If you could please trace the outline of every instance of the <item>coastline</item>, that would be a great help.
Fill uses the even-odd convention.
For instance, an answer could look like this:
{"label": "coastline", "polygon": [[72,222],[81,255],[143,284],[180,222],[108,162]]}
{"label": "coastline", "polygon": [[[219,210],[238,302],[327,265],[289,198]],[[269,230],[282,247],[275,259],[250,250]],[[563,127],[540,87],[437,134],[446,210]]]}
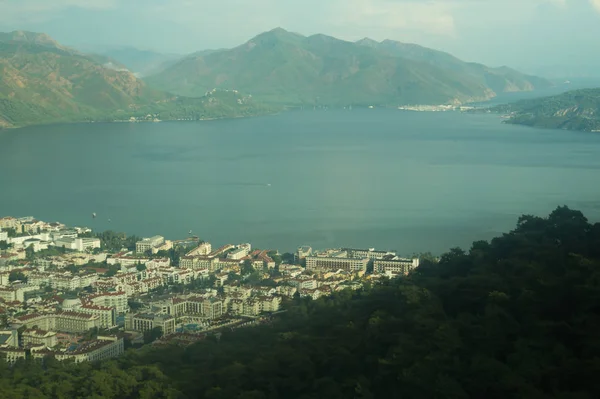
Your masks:
{"label": "coastline", "polygon": [[90,121],[80,120],[72,121],[74,120],[55,121],[40,123],[35,123],[19,125],[12,125],[5,127],[0,127],[0,133],[5,132],[12,131],[24,128],[31,127],[51,126],[60,125],[93,124],[131,123],[149,123],[172,122],[196,122],[205,121],[228,120],[258,117],[279,115],[287,110],[279,110],[275,112],[261,113],[250,115],[243,115],[211,118],[191,119],[163,119],[155,121],[153,120],[137,120],[133,121],[129,120],[100,120]]}

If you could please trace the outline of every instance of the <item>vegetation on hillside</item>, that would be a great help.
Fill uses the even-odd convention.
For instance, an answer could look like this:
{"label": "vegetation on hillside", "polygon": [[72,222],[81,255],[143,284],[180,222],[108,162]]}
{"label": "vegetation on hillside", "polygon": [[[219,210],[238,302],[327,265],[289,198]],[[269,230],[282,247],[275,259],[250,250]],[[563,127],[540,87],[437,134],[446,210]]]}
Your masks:
{"label": "vegetation on hillside", "polygon": [[[406,51],[400,48],[401,43],[388,41],[382,43],[361,41],[354,43],[340,40],[324,35],[302,36],[279,28],[262,34],[234,49],[194,54],[185,58],[157,75],[148,78],[148,82],[162,89],[183,95],[198,95],[213,88],[234,88],[253,95],[266,102],[291,105],[381,105],[457,103],[489,99],[500,91],[527,90],[550,84],[545,80],[526,76],[507,68],[492,69],[481,65],[465,63],[448,54],[410,45],[421,50],[419,54],[414,51]],[[389,44],[396,43],[396,48]]]}
{"label": "vegetation on hillside", "polygon": [[539,127],[586,131],[600,131],[600,88],[596,89],[584,89],[571,91],[557,95],[535,99],[525,100],[510,104],[502,105],[492,108],[493,112],[509,114],[510,118],[505,122]]}
{"label": "vegetation on hillside", "polygon": [[274,111],[273,107],[264,107],[249,97],[238,93],[223,94],[215,92],[196,98],[183,98],[150,88],[121,65],[104,56],[86,55],[60,45],[46,35],[26,32],[14,32],[9,34],[0,34],[0,128],[45,123],[79,121],[106,121],[144,117],[150,114],[161,119],[201,119],[245,116]]}
{"label": "vegetation on hillside", "polygon": [[97,364],[78,365],[49,361],[43,366],[37,363],[19,362],[12,368],[0,366],[0,397],[59,398],[85,397],[106,398],[422,398],[600,398],[600,387],[596,377],[600,370],[598,337],[600,330],[600,224],[591,225],[580,212],[560,206],[546,218],[522,216],[514,230],[489,242],[476,241],[468,252],[454,249],[442,256],[439,263],[425,262],[410,276],[355,292],[347,290],[319,300],[297,299],[286,306],[289,310],[269,325],[226,332],[218,339],[211,337],[190,347],[145,348],[129,352],[121,358]]}
{"label": "vegetation on hillside", "polygon": [[442,69],[456,72],[468,76],[496,93],[520,91],[529,91],[551,86],[550,82],[545,79],[534,76],[526,75],[507,67],[493,68],[477,63],[463,61],[447,53],[410,43],[404,43],[392,40],[386,40],[379,42],[366,38],[356,42],[357,44],[374,48],[385,53],[406,59],[429,64]]}

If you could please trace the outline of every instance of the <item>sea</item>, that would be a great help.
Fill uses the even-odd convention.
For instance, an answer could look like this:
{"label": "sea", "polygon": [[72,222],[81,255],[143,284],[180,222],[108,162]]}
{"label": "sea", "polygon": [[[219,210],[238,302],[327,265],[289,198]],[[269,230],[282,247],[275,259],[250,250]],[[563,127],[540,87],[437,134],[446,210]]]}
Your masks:
{"label": "sea", "polygon": [[216,245],[250,242],[254,247],[292,251],[304,244],[314,248],[349,247],[394,250],[405,256],[420,252],[442,253],[456,246],[467,250],[474,240],[488,240],[514,228],[520,214],[546,216],[558,206],[565,205],[582,211],[593,222],[600,221],[600,134],[540,129],[504,124],[498,115],[451,112],[415,112],[390,109],[354,109],[292,111],[271,116],[226,120],[187,122],[70,124],[30,127],[0,132],[0,216],[34,216],[38,219],[144,236],[162,235],[169,239],[184,239],[191,233]]}

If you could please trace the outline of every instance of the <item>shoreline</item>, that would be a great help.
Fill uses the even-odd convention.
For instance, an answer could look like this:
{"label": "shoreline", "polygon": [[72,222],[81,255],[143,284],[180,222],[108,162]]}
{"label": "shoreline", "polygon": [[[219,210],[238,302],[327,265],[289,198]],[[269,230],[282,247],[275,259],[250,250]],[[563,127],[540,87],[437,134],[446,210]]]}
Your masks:
{"label": "shoreline", "polygon": [[101,121],[103,120],[91,121],[59,121],[44,123],[39,123],[20,125],[14,125],[0,128],[0,133],[5,132],[12,131],[24,128],[63,125],[92,124],[132,123],[130,124],[141,123],[149,123],[172,122],[202,122],[206,121],[229,120],[278,115],[286,111],[279,111],[277,112],[252,115],[248,115],[224,117],[195,119],[167,119],[155,121],[151,120],[139,120],[134,121],[126,120],[109,120]]}

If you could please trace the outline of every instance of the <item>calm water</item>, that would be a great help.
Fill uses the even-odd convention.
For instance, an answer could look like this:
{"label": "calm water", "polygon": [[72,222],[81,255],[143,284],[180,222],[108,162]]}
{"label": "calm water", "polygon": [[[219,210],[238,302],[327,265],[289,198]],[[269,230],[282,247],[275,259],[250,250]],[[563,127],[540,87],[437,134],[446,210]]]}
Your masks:
{"label": "calm water", "polygon": [[33,216],[49,221],[57,220],[73,225],[86,225],[97,230],[111,229],[144,235],[162,234],[170,238],[184,238],[189,230],[214,244],[249,242],[258,247],[291,250],[304,243],[315,247],[348,246],[394,249],[406,254],[416,251],[442,252],[453,246],[468,246],[474,239],[489,238],[512,228],[521,213],[545,215],[562,203],[581,210],[593,221],[600,220],[600,135],[525,128],[501,124],[497,116],[450,113],[417,113],[378,109],[345,111],[305,111],[260,118],[199,122],[165,122],[157,124],[89,124],[36,127],[0,133],[0,215]]}

